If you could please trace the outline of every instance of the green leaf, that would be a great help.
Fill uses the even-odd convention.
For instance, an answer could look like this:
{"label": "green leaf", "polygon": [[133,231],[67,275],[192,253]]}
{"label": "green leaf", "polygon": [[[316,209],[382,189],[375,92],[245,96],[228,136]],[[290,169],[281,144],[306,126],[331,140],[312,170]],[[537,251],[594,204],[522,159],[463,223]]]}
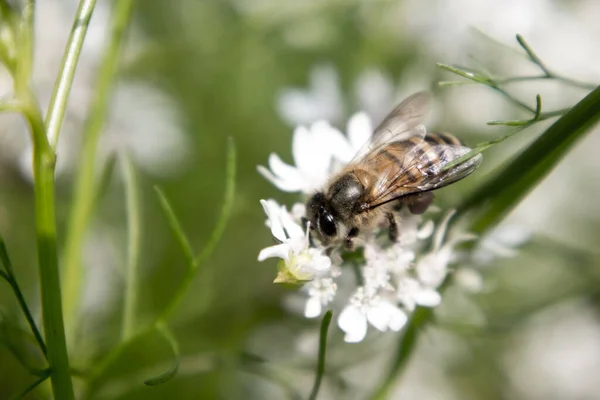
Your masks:
{"label": "green leaf", "polygon": [[192,269],[195,262],[195,256],[189,241],[170,203],[163,192],[158,186],[153,186],[164,213],[168,220],[171,228],[182,249],[183,252],[189,264],[189,268]]}
{"label": "green leaf", "polygon": [[464,202],[459,208],[460,213],[477,210],[479,214],[472,227],[474,232],[481,233],[494,226],[528,194],[558,163],[568,152],[576,142],[600,120],[600,86],[589,94],[559,119],[533,143],[512,161],[502,168],[500,172],[490,179],[470,196]]}
{"label": "green leaf", "polygon": [[477,83],[481,83],[489,86],[492,82],[489,77],[484,75],[477,71],[468,68],[456,66],[449,65],[441,63],[437,63],[437,66],[448,71],[463,77],[469,80]]}
{"label": "green leaf", "polygon": [[319,345],[319,351],[316,374],[312,390],[308,400],[316,400],[317,398],[320,387],[325,370],[325,361],[328,329],[332,318],[332,311],[330,310],[325,313],[321,323]]}
{"label": "green leaf", "polygon": [[25,389],[21,392],[15,395],[10,398],[12,400],[19,400],[23,398],[31,391],[41,384],[47,379],[49,378],[51,374],[49,370],[42,376],[41,376],[32,383]]}
{"label": "green leaf", "polygon": [[200,265],[211,255],[222,236],[229,220],[234,203],[235,187],[236,161],[236,151],[235,144],[231,136],[228,141],[228,148],[226,170],[226,185],[223,205],[221,211],[217,224],[208,242],[204,247],[196,259],[196,264]]}

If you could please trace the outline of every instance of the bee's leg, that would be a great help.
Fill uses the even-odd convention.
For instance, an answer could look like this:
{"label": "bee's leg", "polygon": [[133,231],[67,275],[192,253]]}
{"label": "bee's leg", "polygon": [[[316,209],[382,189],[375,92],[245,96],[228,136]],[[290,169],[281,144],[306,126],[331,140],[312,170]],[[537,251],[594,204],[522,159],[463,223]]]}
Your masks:
{"label": "bee's leg", "polygon": [[355,228],[350,229],[345,239],[345,248],[348,250],[353,250],[354,248],[354,238],[358,236],[359,232],[359,228],[353,227]]}
{"label": "bee's leg", "polygon": [[386,216],[389,222],[389,238],[392,242],[396,242],[398,238],[398,226],[396,222],[396,220],[393,214],[391,213],[387,213]]}
{"label": "bee's leg", "polygon": [[412,214],[421,214],[425,212],[431,204],[436,196],[431,192],[426,192],[408,196],[404,199],[404,203],[408,206],[409,209]]}

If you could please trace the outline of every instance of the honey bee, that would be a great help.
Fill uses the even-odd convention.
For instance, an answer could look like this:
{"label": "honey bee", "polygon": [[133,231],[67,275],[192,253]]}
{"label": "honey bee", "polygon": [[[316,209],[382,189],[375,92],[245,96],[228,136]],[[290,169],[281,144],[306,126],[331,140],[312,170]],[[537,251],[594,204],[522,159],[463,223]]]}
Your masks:
{"label": "honey bee", "polygon": [[375,130],[370,140],[339,173],[332,178],[323,190],[316,193],[307,201],[306,208],[310,229],[324,246],[342,244],[349,249],[354,248],[354,239],[362,232],[384,223],[388,223],[390,240],[396,241],[398,236],[398,226],[394,212],[405,205],[413,215],[423,213],[434,200],[432,191],[463,179],[478,167],[482,159],[481,153],[444,171],[444,166],[470,151],[454,136],[444,133],[427,133],[423,123],[431,97],[427,92],[419,92],[407,98],[392,111]]}

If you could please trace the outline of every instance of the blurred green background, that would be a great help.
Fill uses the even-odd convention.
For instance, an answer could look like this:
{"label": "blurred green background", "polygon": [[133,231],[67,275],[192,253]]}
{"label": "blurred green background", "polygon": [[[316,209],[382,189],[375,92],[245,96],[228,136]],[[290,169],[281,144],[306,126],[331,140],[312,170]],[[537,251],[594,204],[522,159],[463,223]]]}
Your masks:
{"label": "blurred green background", "polygon": [[[549,65],[574,78],[599,82],[600,76],[595,70],[600,54],[592,39],[600,34],[593,17],[600,11],[595,0],[510,2],[476,1],[358,1],[182,0],[174,2],[148,0],[136,2],[133,25],[123,55],[116,89],[134,83],[147,89],[130,92],[111,115],[106,134],[113,129],[119,133],[111,148],[147,145],[170,169],[139,167],[143,207],[139,310],[136,317],[141,327],[162,310],[179,286],[187,264],[154,195],[153,185],[161,185],[197,252],[210,238],[223,203],[227,141],[233,137],[237,151],[236,195],[232,215],[221,242],[201,270],[170,325],[180,345],[182,358],[178,376],[163,385],[149,388],[142,381],[168,369],[173,363],[168,347],[157,334],[147,334],[126,349],[99,380],[91,399],[285,399],[295,392],[306,398],[313,381],[319,321],[305,319],[292,300],[292,290],[271,284],[276,272],[275,261],[256,262],[258,252],[273,242],[258,200],[270,197],[291,205],[299,197],[281,193],[255,171],[274,151],[291,164],[292,123],[283,118],[282,100],[291,88],[304,91],[310,101],[311,73],[322,67],[335,72],[328,84],[338,87],[341,102],[335,124],[344,130],[346,118],[366,105],[376,120],[402,98],[418,90],[433,90],[438,99],[431,126],[456,133],[470,146],[505,132],[485,125],[486,120],[524,117],[486,87],[438,87],[435,82],[454,78],[435,68],[436,61],[489,69],[500,76],[527,75],[536,70],[524,58],[479,33],[483,32],[517,50],[513,35],[521,32]],[[505,247],[529,237],[519,249],[488,261],[494,246],[484,247],[480,268],[485,288],[475,295],[451,289],[435,326],[427,330],[407,372],[392,395],[393,399],[600,399],[600,313],[598,249],[600,168],[596,151],[600,138],[595,130],[509,218],[497,240]],[[76,347],[72,349],[73,368],[93,367],[119,340],[125,257],[125,203],[119,166],[97,206],[84,251],[84,268],[88,269],[87,295]],[[40,313],[34,233],[32,185],[7,143],[0,155],[0,230],[7,243],[18,278],[37,317]],[[340,330],[332,323],[327,376],[321,394],[323,399],[363,399],[384,375],[396,334],[373,333],[361,344],[344,344]],[[40,32],[64,31],[63,35],[38,37],[35,81],[43,100],[51,87],[75,8],[73,2],[50,0],[36,14]],[[12,344],[35,366],[41,361],[32,344],[7,327],[0,348],[0,398],[7,399],[34,380],[9,349]],[[483,167],[470,178],[439,193],[438,204],[442,209],[456,204],[494,169],[538,135],[546,124],[527,131],[486,153]],[[75,82],[83,97],[93,96],[94,75],[104,44],[108,5],[99,0],[96,23]],[[531,104],[539,92],[549,110],[573,104],[586,93],[549,82],[514,85],[513,92]],[[57,178],[59,241],[64,239],[76,162]],[[26,327],[7,284],[0,283],[0,307],[5,325]],[[74,99],[61,141],[76,138],[85,113]],[[33,391],[26,399],[49,398],[49,385]],[[169,135],[178,135],[179,144],[163,151],[159,148]],[[3,130],[26,134],[3,116]],[[162,100],[148,103],[150,94],[159,92]],[[78,141],[73,139],[70,151],[78,155]],[[136,141],[124,137],[141,131]]]}

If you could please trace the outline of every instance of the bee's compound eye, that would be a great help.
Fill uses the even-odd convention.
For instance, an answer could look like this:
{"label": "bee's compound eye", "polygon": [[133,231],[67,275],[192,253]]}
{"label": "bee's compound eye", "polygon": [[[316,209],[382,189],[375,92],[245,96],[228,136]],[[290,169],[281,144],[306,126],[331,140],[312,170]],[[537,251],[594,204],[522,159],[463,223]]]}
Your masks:
{"label": "bee's compound eye", "polygon": [[319,217],[319,221],[320,229],[322,233],[328,236],[335,236],[337,231],[333,216],[327,211],[323,211]]}

